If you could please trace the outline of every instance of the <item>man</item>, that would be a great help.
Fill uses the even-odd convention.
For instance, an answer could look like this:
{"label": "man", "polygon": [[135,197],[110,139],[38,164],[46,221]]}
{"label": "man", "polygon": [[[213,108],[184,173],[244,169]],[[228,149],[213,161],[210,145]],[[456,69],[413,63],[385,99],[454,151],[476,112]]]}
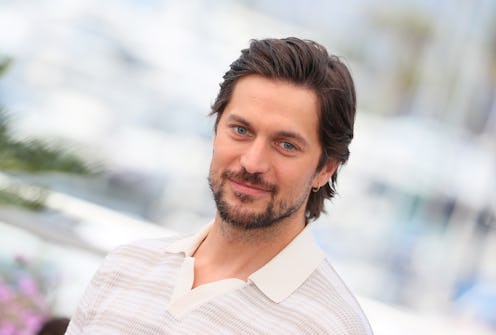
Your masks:
{"label": "man", "polygon": [[307,224],[318,217],[323,210],[323,202],[334,195],[338,167],[348,159],[348,146],[352,139],[356,104],[354,85],[346,66],[335,56],[329,56],[325,48],[315,42],[289,38],[252,41],[226,73],[211,113],[216,115],[213,153],[208,180],[217,206],[216,219],[199,233],[191,237],[142,241],[121,247],[109,254],[86,291],[71,322],[67,334],[338,334],[354,335],[373,334],[358,304],[334,271],[321,250],[314,241]]}

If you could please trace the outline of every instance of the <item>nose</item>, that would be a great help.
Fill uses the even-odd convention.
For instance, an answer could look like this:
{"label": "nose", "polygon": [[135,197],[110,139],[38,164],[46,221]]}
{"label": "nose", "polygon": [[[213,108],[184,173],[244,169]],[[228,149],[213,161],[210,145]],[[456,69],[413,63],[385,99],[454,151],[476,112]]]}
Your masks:
{"label": "nose", "polygon": [[270,164],[268,148],[263,140],[258,140],[258,139],[249,143],[245,149],[240,158],[240,164],[247,172],[252,173],[264,173],[268,171],[270,167]]}

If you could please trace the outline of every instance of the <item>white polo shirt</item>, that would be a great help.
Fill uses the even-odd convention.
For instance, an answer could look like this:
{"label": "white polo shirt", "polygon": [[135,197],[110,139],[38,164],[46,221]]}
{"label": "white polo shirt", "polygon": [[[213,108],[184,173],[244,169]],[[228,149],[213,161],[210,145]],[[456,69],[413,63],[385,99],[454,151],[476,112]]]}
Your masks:
{"label": "white polo shirt", "polygon": [[209,231],[207,227],[192,237],[156,239],[139,241],[117,248],[108,255],[88,286],[71,321],[66,334],[145,335],[184,334],[243,334],[248,335],[271,334],[285,334],[372,335],[371,330],[367,320],[355,299],[334,270],[314,240],[308,226],[297,236],[284,249],[265,265],[249,276],[247,282],[237,279],[226,279],[192,288],[194,277],[194,260],[191,256]]}
{"label": "white polo shirt", "polygon": [[178,240],[169,245],[165,250],[170,253],[182,253],[185,257],[179,272],[169,308],[170,313],[179,318],[193,309],[213,298],[252,283],[258,287],[266,296],[277,304],[293,293],[309,276],[315,270],[325,257],[324,253],[315,242],[308,226],[298,235],[278,254],[270,261],[261,268],[249,276],[247,282],[236,278],[222,280],[205,284],[192,289],[194,278],[194,260],[192,256],[200,244],[206,237],[211,227],[211,223],[195,235]]}

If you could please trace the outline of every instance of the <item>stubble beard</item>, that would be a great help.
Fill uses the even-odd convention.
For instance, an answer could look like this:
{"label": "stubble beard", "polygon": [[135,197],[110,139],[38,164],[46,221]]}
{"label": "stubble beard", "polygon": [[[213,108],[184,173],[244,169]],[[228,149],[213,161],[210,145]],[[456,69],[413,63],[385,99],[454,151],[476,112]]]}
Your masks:
{"label": "stubble beard", "polygon": [[[304,204],[308,195],[304,194],[298,198],[291,204],[281,201],[275,202],[279,192],[278,187],[264,182],[259,174],[250,174],[244,169],[239,172],[227,171],[222,173],[220,178],[214,179],[212,170],[210,173],[208,179],[220,218],[225,222],[236,228],[246,230],[252,230],[273,227],[285,219],[294,215]],[[247,182],[255,186],[260,186],[270,191],[271,195],[271,199],[267,204],[264,210],[257,212],[246,210],[256,200],[247,194],[239,193],[234,193],[235,197],[242,203],[237,205],[230,204],[226,199],[225,193],[226,181],[230,179],[241,182]]]}

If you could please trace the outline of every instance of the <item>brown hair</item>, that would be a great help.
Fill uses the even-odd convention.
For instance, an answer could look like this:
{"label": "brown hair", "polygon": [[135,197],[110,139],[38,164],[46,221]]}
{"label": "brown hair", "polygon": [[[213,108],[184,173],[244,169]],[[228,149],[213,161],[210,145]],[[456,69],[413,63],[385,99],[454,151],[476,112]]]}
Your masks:
{"label": "brown hair", "polygon": [[[349,154],[348,147],[353,137],[353,129],[356,107],[356,97],[354,85],[350,72],[337,56],[329,55],[325,47],[313,41],[290,37],[282,39],[272,39],[252,40],[248,48],[241,51],[240,57],[231,64],[229,69],[223,77],[224,81],[220,85],[220,90],[212,107],[211,115],[216,114],[215,130],[226,106],[230,101],[235,85],[240,78],[252,74],[256,74],[272,79],[283,80],[312,89],[316,94],[320,102],[319,129],[319,135],[322,147],[322,153],[318,164],[317,171],[323,168],[330,159],[343,164],[348,160]],[[331,176],[331,182],[326,184],[316,192],[311,192],[306,209],[306,219],[317,219],[324,210],[324,200],[334,197],[338,171]]]}
{"label": "brown hair", "polygon": [[41,328],[37,333],[37,335],[61,335],[65,334],[66,330],[67,330],[70,319],[65,317],[54,317],[49,319],[44,322]]}

